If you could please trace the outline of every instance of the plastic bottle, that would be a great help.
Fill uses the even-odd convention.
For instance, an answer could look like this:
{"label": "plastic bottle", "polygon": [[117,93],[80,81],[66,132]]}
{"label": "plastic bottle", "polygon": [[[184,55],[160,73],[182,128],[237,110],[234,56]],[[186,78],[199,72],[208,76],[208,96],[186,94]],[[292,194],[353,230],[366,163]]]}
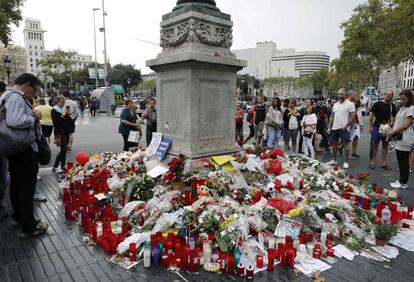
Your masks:
{"label": "plastic bottle", "polygon": [[390,212],[389,208],[387,204],[384,209],[382,211],[381,216],[381,220],[383,224],[389,224],[390,222],[391,214],[391,210]]}
{"label": "plastic bottle", "polygon": [[151,266],[151,245],[150,241],[146,241],[145,243],[145,247],[143,256],[144,260],[144,267],[147,268]]}
{"label": "plastic bottle", "polygon": [[189,241],[190,249],[192,250],[196,249],[195,248],[196,243],[195,245],[195,239],[194,235],[190,235]]}

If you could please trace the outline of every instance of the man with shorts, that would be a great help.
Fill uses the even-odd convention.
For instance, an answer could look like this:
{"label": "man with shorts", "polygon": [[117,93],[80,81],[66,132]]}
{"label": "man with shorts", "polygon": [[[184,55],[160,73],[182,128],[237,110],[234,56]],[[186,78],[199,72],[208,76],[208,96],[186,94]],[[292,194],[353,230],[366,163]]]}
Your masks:
{"label": "man with shorts", "polygon": [[388,170],[393,170],[387,165],[388,149],[388,141],[385,134],[380,132],[380,126],[386,127],[388,124],[390,130],[393,126],[396,115],[396,106],[392,102],[394,94],[391,90],[385,92],[384,100],[376,102],[372,107],[370,111],[370,129],[371,137],[370,160],[370,164],[368,168],[375,169],[376,165],[375,166],[378,147],[381,140],[382,144],[382,157],[381,168]]}
{"label": "man with shorts", "polygon": [[353,123],[354,117],[356,111],[354,103],[346,99],[346,90],[342,88],[338,92],[338,102],[333,106],[332,113],[328,127],[328,134],[330,134],[330,141],[332,145],[332,160],[326,164],[331,165],[337,165],[337,148],[339,140],[340,140],[344,150],[345,156],[345,160],[343,166],[344,170],[349,168],[349,149],[348,145],[350,141],[350,137],[349,126]]}

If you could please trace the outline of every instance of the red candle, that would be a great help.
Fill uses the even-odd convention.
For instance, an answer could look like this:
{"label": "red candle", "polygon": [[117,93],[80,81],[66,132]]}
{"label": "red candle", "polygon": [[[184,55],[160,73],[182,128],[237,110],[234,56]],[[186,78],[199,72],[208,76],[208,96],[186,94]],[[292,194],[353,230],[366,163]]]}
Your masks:
{"label": "red candle", "polygon": [[221,271],[222,273],[226,272],[227,259],[227,255],[226,253],[222,253],[220,257],[221,261]]}
{"label": "red candle", "polygon": [[235,260],[234,256],[230,255],[229,255],[227,259],[227,274],[232,275],[234,274],[234,266]]}
{"label": "red candle", "polygon": [[244,277],[245,273],[245,268],[242,262],[241,261],[238,265],[237,269],[237,273],[238,277]]}
{"label": "red candle", "polygon": [[306,233],[302,232],[301,232],[299,236],[299,244],[305,244],[306,240]]}
{"label": "red candle", "polygon": [[161,258],[161,266],[164,267],[168,267],[169,265],[169,257],[167,253],[165,252],[164,252]]}
{"label": "red candle", "polygon": [[331,247],[331,249],[328,249],[326,253],[327,256],[333,257],[334,255],[334,251]]}
{"label": "red candle", "polygon": [[318,259],[320,258],[321,254],[321,250],[317,249],[314,249],[313,254],[313,258]]}
{"label": "red candle", "polygon": [[132,261],[136,261],[137,259],[137,245],[136,243],[133,243],[129,244],[129,260]]}
{"label": "red candle", "polygon": [[279,250],[280,258],[280,262],[282,266],[286,266],[287,262],[287,258],[286,251],[285,249],[281,249]]}
{"label": "red candle", "polygon": [[252,265],[249,265],[246,271],[246,279],[249,280],[253,280],[254,278],[254,269]]}
{"label": "red candle", "polygon": [[259,268],[263,268],[263,256],[257,256],[256,259],[256,266]]}
{"label": "red candle", "polygon": [[289,249],[286,254],[286,265],[291,268],[293,268],[295,259],[295,250],[293,249]]}
{"label": "red candle", "polygon": [[182,271],[186,271],[188,270],[188,266],[189,252],[189,248],[183,248],[181,251],[180,268]]}
{"label": "red candle", "polygon": [[192,250],[190,253],[190,257],[189,268],[190,272],[195,272],[197,267],[197,254],[196,250]]}
{"label": "red candle", "polygon": [[267,270],[270,271],[274,271],[274,257],[270,256],[268,256],[268,261]]}

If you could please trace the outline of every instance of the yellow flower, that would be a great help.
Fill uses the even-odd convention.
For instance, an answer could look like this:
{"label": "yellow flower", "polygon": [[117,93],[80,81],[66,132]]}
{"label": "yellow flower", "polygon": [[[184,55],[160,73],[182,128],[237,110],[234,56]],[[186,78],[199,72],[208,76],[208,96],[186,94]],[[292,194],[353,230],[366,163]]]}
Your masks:
{"label": "yellow flower", "polygon": [[300,216],[300,215],[304,209],[304,207],[302,206],[300,206],[294,209],[289,211],[288,216],[289,217],[296,217]]}

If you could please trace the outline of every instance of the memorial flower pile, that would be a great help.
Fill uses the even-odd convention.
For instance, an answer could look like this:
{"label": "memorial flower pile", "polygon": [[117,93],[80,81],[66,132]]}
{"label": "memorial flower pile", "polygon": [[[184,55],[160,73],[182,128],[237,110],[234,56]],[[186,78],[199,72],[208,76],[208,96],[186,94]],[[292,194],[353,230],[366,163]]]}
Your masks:
{"label": "memorial flower pile", "polygon": [[413,247],[404,240],[414,232],[413,209],[406,206],[396,194],[368,181],[369,175],[361,172],[355,178],[346,176],[344,172],[314,160],[286,156],[280,149],[269,151],[248,148],[233,156],[230,169],[214,171],[213,165],[208,168],[209,159],[204,160],[201,168],[193,167],[194,163],[182,156],[172,158],[167,165],[158,164],[163,170],[157,175],[153,174],[155,160],[148,158],[143,151],[123,153],[105,153],[91,157],[86,164],[71,163],[59,183],[62,192],[66,218],[73,220],[78,220],[88,240],[92,240],[117,261],[128,261],[130,266],[136,264],[141,256],[146,267],[159,265],[194,272],[201,270],[251,278],[259,271],[273,271],[276,264],[289,268],[295,267],[307,275],[329,269],[334,262],[332,256],[343,257],[351,260],[358,254],[379,260],[387,261],[393,257],[387,252],[390,248],[398,253],[398,249],[389,245],[385,248],[376,246],[375,239],[384,238],[392,244],[409,250]]}

